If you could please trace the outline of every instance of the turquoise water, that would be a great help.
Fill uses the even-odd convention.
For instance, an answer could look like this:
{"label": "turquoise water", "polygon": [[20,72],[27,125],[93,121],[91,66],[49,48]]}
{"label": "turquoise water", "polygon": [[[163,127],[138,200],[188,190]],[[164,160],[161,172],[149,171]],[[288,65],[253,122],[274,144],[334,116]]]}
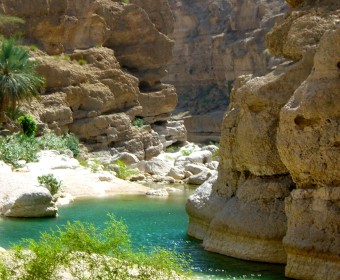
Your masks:
{"label": "turquoise water", "polygon": [[179,252],[185,253],[192,258],[195,275],[199,276],[203,279],[284,279],[284,266],[280,265],[264,264],[244,261],[204,251],[200,241],[191,238],[186,235],[186,228],[188,223],[188,219],[184,208],[186,196],[171,196],[167,199],[155,199],[142,196],[121,196],[113,198],[81,200],[59,209],[59,217],[55,218],[35,219],[14,219],[0,218],[0,247],[9,248],[11,243],[15,243],[24,238],[37,238],[40,232],[63,225],[68,221],[78,220],[91,222],[97,225],[102,225],[107,218],[107,213],[114,213],[116,217],[123,219],[128,226],[131,237],[135,246],[143,246],[147,248],[151,248],[155,246],[162,246],[172,250],[175,248]]}

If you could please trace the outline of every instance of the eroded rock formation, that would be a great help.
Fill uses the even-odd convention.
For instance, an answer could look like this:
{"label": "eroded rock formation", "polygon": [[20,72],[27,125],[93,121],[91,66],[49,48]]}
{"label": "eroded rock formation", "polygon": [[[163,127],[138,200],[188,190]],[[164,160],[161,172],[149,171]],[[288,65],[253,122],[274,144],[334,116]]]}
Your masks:
{"label": "eroded rock formation", "polygon": [[339,69],[340,53],[337,47],[340,43],[340,6],[337,1],[305,2],[299,5],[274,27],[267,37],[268,48],[273,53],[290,59],[265,76],[254,78],[243,76],[236,81],[228,110],[223,121],[221,143],[221,158],[218,178],[204,184],[189,199],[187,208],[190,218],[188,233],[203,240],[204,247],[209,250],[244,259],[272,262],[286,262],[286,276],[299,279],[340,279],[340,222],[339,218],[340,184],[340,168],[339,131],[340,108],[339,92],[340,86]]}
{"label": "eroded rock formation", "polygon": [[[166,129],[170,115],[177,103],[177,95],[173,86],[161,83],[160,79],[166,74],[165,67],[172,55],[173,41],[160,31],[170,32],[172,28],[171,12],[166,2],[143,4],[150,15],[144,9],[133,4],[125,4],[120,1],[95,0],[83,1],[78,0],[48,1],[34,0],[29,2],[0,0],[1,14],[18,16],[25,19],[24,32],[24,41],[28,44],[36,44],[42,51],[32,53],[40,63],[39,72],[47,79],[46,88],[39,103],[35,101],[31,107],[36,118],[58,133],[73,132],[91,149],[105,148],[110,147],[136,154],[141,159],[148,159],[160,153],[164,146],[186,141],[185,130],[182,121],[172,122],[171,126],[182,133],[170,133]],[[149,126],[134,127],[131,123],[137,116],[150,125],[164,126],[161,136]],[[166,19],[155,26],[149,18],[156,19]],[[155,13],[157,7],[161,7],[159,14]]]}
{"label": "eroded rock formation", "polygon": [[[265,51],[264,36],[274,24],[276,18],[281,16],[286,7],[283,0],[268,1],[264,0],[244,0],[240,1],[228,0],[199,1],[181,0],[169,0],[175,19],[174,31],[171,37],[175,40],[173,58],[168,67],[169,74],[163,80],[174,84],[179,94],[179,111],[190,111],[192,118],[187,120],[185,124],[188,131],[188,140],[202,142],[211,140],[218,141],[220,134],[220,127],[224,112],[229,100],[229,94],[234,80],[240,75],[245,74],[264,75],[277,62]],[[216,132],[215,126],[201,125],[203,117],[208,122],[216,123],[218,128]]]}
{"label": "eroded rock formation", "polygon": [[[282,109],[280,115],[280,121],[277,138],[277,145],[281,159],[288,169],[297,187],[286,201],[286,211],[288,222],[288,231],[282,242],[288,255],[286,271],[286,275],[293,278],[314,279],[340,279],[340,152],[340,82],[339,71],[340,51],[338,47],[340,43],[340,28],[326,32],[322,37],[314,58],[314,66],[313,70],[305,82],[299,86],[289,101]],[[340,18],[339,12],[336,19]]]}

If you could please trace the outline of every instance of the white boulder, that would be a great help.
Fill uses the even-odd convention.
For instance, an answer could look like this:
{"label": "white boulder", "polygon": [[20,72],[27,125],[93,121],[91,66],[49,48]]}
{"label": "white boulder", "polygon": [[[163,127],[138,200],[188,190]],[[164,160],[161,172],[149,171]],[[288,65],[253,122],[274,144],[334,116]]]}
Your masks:
{"label": "white boulder", "polygon": [[174,167],[171,168],[168,174],[168,176],[169,176],[175,179],[176,180],[180,180],[184,178],[185,177],[185,173],[183,169],[174,166]]}
{"label": "white boulder", "polygon": [[50,192],[46,188],[42,187],[30,187],[26,188],[20,188],[10,193],[8,197],[4,200],[1,209],[0,207],[1,212],[4,216],[13,217],[37,217],[56,216],[58,210],[53,201]]}
{"label": "white boulder", "polygon": [[153,158],[145,163],[145,172],[150,174],[153,175],[167,175],[171,169],[172,167],[172,162],[167,160],[157,158]]}

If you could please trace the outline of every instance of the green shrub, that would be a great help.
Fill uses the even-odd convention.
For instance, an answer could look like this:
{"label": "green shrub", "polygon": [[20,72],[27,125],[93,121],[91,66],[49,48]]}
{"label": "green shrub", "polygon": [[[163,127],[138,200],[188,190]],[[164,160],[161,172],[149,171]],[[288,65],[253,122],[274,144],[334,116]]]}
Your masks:
{"label": "green shrub", "polygon": [[136,117],[132,122],[132,125],[138,127],[143,127],[141,126],[145,125],[145,123],[143,119],[141,118]]}
{"label": "green shrub", "polygon": [[62,136],[58,136],[53,133],[48,133],[41,136],[38,140],[39,146],[44,150],[56,150],[62,153],[67,149],[71,150],[72,151],[74,156],[76,157],[80,154],[79,141],[74,134],[65,134]]}
{"label": "green shrub", "polygon": [[119,160],[118,159],[116,163],[118,167],[116,170],[117,176],[117,177],[121,179],[127,179],[132,176],[136,174],[135,170],[132,169],[126,165],[123,161]]}
{"label": "green shrub", "polygon": [[194,148],[190,148],[186,149],[182,149],[181,151],[181,154],[184,156],[189,156],[194,150]]}
{"label": "green shrub", "polygon": [[5,280],[9,279],[10,270],[9,269],[2,259],[0,257],[0,279]]}
{"label": "green shrub", "polygon": [[63,53],[61,56],[62,59],[67,61],[71,61],[71,56],[68,54]]}
{"label": "green shrub", "polygon": [[93,159],[88,162],[86,163],[88,163],[88,167],[90,167],[91,171],[91,172],[96,173],[99,171],[102,171],[104,169],[102,164],[101,164],[99,160],[95,159]]}
{"label": "green shrub", "polygon": [[63,136],[58,136],[52,133],[46,134],[39,138],[29,137],[24,134],[19,133],[4,137],[0,137],[0,159],[7,163],[11,164],[16,167],[20,166],[18,162],[21,160],[25,160],[27,162],[32,162],[37,161],[37,153],[41,150],[56,150],[62,153],[68,149],[72,151],[74,156],[78,156],[80,152],[78,139],[72,134],[66,134]]}
{"label": "green shrub", "polygon": [[73,134],[72,133],[68,134],[65,134],[63,135],[63,139],[67,148],[73,152],[73,156],[76,157],[80,154],[79,141],[77,137]]}
{"label": "green shrub", "polygon": [[37,178],[40,185],[44,185],[47,186],[50,191],[51,195],[53,195],[57,193],[60,190],[61,186],[61,181],[56,179],[53,174],[48,174],[46,175],[38,176],[38,178]]}
{"label": "green shrub", "polygon": [[179,146],[175,146],[173,145],[166,148],[166,150],[167,153],[174,153],[179,151],[180,147]]}
{"label": "green shrub", "polygon": [[34,52],[38,49],[36,45],[32,44],[34,45],[30,45],[29,48],[30,51]]}
{"label": "green shrub", "polygon": [[66,147],[64,139],[60,136],[55,135],[57,134],[51,133],[47,133],[42,136],[38,138],[37,139],[38,142],[41,149],[44,150],[56,150],[60,152],[64,152],[63,151],[68,148]]}
{"label": "green shrub", "polygon": [[37,128],[37,126],[36,122],[30,115],[26,114],[24,114],[24,115],[18,118],[17,121],[20,125],[22,129],[24,134],[29,137],[34,136],[36,132]]}
{"label": "green shrub", "polygon": [[[43,233],[38,241],[30,240],[23,240],[20,244],[15,246],[15,258],[12,262],[19,264],[18,270],[20,274],[20,279],[33,279],[37,280],[56,279],[56,274],[58,269],[69,270],[75,279],[172,279],[173,272],[182,273],[190,268],[190,264],[185,259],[183,255],[171,252],[158,248],[151,253],[147,253],[142,251],[134,252],[132,249],[131,240],[126,225],[121,221],[115,219],[113,215],[109,215],[109,220],[100,228],[96,228],[93,224],[80,222],[68,223],[64,227],[49,233]],[[137,267],[141,274],[137,277],[128,274],[128,268]],[[27,254],[26,248],[32,252]]]}
{"label": "green shrub", "polygon": [[0,137],[0,159],[7,163],[11,164],[16,167],[20,166],[18,162],[21,160],[25,160],[27,162],[33,162],[37,160],[37,154],[40,150],[39,145],[35,137],[28,137],[23,134],[14,134],[6,137]]}
{"label": "green shrub", "polygon": [[78,59],[79,66],[80,65],[86,65],[87,63],[88,62],[84,59]]}

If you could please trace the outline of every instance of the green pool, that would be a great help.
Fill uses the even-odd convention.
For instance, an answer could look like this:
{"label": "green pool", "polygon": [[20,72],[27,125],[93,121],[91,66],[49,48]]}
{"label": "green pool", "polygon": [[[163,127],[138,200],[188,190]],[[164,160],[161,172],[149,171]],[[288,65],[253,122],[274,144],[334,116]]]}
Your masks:
{"label": "green pool", "polygon": [[143,196],[122,196],[111,198],[84,200],[80,200],[59,209],[59,217],[55,218],[35,219],[14,219],[0,218],[0,247],[9,248],[11,243],[15,243],[24,238],[37,238],[40,232],[63,225],[68,221],[78,220],[91,222],[100,226],[107,218],[107,213],[114,213],[116,217],[123,219],[128,226],[131,237],[136,247],[141,246],[148,248],[155,246],[161,246],[188,254],[192,258],[195,275],[201,279],[285,279],[284,274],[284,266],[280,265],[264,264],[244,261],[212,253],[207,252],[202,249],[201,242],[187,236],[186,231],[188,220],[184,207],[187,195],[173,195],[166,199],[156,199]]}

